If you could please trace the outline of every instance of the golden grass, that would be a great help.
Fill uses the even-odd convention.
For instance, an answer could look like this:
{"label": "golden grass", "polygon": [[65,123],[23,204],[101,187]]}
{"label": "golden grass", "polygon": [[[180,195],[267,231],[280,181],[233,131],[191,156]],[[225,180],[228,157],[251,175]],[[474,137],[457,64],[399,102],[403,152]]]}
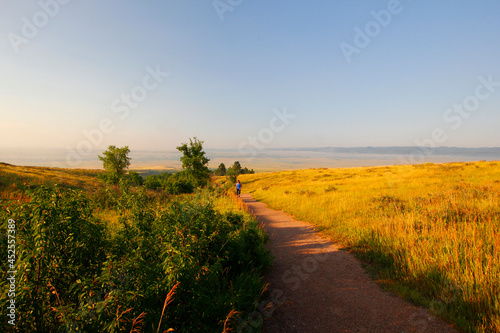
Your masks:
{"label": "golden grass", "polygon": [[375,269],[380,280],[413,300],[431,307],[435,313],[455,322],[462,329],[473,332],[500,332],[500,162],[459,163],[339,169],[315,169],[247,175],[240,175],[244,192],[251,192],[256,199],[265,202],[275,209],[287,211],[299,219],[314,223],[334,240],[350,248]]}
{"label": "golden grass", "polygon": [[[34,187],[43,185],[52,186],[56,184],[76,189],[79,189],[91,192],[104,188],[105,184],[97,177],[104,172],[101,170],[77,169],[70,169],[39,167],[32,167],[16,166],[4,163],[0,163],[0,199],[13,200],[28,201],[29,197],[22,190],[28,186]],[[122,226],[119,220],[119,214],[116,210],[110,209],[96,209],[96,216],[108,222],[111,231],[115,232]]]}
{"label": "golden grass", "polygon": [[213,200],[212,204],[216,210],[222,213],[233,213],[248,212],[248,208],[245,203],[243,203],[241,199],[237,197],[234,193],[228,192],[226,196],[219,196]]}
{"label": "golden grass", "polygon": [[100,187],[102,184],[97,176],[104,172],[100,170],[74,169],[51,168],[45,167],[32,167],[16,166],[4,163],[0,163],[0,198],[5,199],[18,199],[19,189],[25,186],[29,185],[33,186],[58,184],[75,188],[87,189]]}

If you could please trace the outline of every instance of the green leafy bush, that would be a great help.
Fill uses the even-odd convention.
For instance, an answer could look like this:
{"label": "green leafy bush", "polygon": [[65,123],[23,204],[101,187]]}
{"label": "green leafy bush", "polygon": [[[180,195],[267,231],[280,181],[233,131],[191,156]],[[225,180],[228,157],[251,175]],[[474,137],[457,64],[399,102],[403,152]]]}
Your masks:
{"label": "green leafy bush", "polygon": [[[22,204],[9,204],[0,214],[2,221],[1,233],[6,236],[7,219],[15,219],[17,228],[17,287],[16,304],[18,315],[14,331],[21,332],[35,331],[46,332],[149,332],[164,331],[172,328],[177,332],[221,332],[226,318],[231,311],[238,311],[243,317],[254,309],[253,303],[262,290],[260,276],[263,270],[270,262],[269,255],[263,246],[264,235],[252,218],[241,213],[218,213],[211,204],[214,194],[208,191],[195,195],[174,198],[162,207],[141,191],[132,191],[122,182],[119,187],[109,188],[93,198],[105,198],[107,207],[114,207],[119,214],[122,227],[112,234],[106,229],[106,224],[94,216],[98,205],[79,191],[57,188],[41,187],[29,193],[32,201]],[[2,274],[0,287],[6,290],[6,264],[2,262]],[[6,321],[1,321],[0,331],[10,330]],[[3,235],[0,242],[6,248],[6,240]],[[2,294],[0,301],[5,305],[6,295]],[[167,297],[175,285],[175,295]]]}
{"label": "green leafy bush", "polygon": [[[72,286],[80,277],[95,278],[99,275],[106,257],[105,252],[107,245],[105,225],[93,216],[93,208],[91,202],[79,191],[41,186],[30,193],[32,202],[16,206],[9,216],[2,214],[2,234],[5,235],[5,223],[10,217],[16,221],[17,257],[17,269],[16,308],[21,309],[17,320],[17,328],[21,331],[52,331],[63,322],[78,303],[80,295]],[[2,276],[2,284],[6,280],[6,276]],[[2,267],[2,272],[6,271],[6,267]]]}

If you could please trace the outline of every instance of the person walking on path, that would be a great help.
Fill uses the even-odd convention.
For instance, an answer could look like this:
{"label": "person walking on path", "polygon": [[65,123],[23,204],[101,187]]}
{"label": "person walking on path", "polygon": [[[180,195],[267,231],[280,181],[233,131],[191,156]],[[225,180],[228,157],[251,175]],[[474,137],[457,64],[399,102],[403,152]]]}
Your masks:
{"label": "person walking on path", "polygon": [[236,193],[238,197],[240,197],[241,191],[242,186],[240,180],[238,180],[236,186]]}

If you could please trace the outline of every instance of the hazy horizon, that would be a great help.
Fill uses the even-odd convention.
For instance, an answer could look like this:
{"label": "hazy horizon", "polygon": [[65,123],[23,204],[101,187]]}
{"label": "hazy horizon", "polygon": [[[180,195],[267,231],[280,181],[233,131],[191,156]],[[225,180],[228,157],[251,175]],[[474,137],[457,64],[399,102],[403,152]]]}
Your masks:
{"label": "hazy horizon", "polygon": [[[257,151],[253,154],[245,154],[236,150],[226,149],[206,149],[206,156],[210,158],[209,167],[213,169],[217,168],[220,163],[230,166],[234,161],[239,161],[245,167],[253,168],[257,171],[271,171],[295,169],[320,168],[324,167],[331,168],[373,166],[404,164],[466,162],[484,160],[500,160],[500,147],[489,148],[425,147],[393,147],[320,147],[269,149]],[[102,169],[102,163],[97,157],[102,151],[79,155],[79,160],[70,155],[68,164],[68,150],[62,149],[10,149],[0,148],[0,162],[17,165],[51,167]],[[181,152],[174,150],[130,150],[131,164],[130,169],[180,170],[182,167],[180,162]]]}

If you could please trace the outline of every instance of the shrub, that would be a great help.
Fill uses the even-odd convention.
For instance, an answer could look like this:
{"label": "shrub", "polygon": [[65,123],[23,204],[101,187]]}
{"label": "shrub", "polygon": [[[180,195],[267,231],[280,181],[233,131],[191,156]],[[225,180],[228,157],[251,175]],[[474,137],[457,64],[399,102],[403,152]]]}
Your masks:
{"label": "shrub", "polygon": [[[16,308],[18,308],[17,329],[24,331],[54,331],[68,315],[78,307],[80,295],[73,287],[77,280],[83,277],[91,279],[99,275],[105,258],[106,240],[106,230],[102,222],[94,217],[91,202],[80,192],[56,187],[52,189],[42,186],[31,193],[31,202],[17,206],[10,217],[16,221],[17,257],[17,271]],[[2,267],[2,282],[6,280],[6,267]],[[7,218],[2,216],[2,223],[6,222]]]}
{"label": "shrub", "polygon": [[[206,191],[196,196],[183,196],[160,206],[142,191],[131,191],[125,182],[121,182],[119,188],[106,189],[103,194],[119,214],[122,227],[112,234],[108,232],[103,222],[95,217],[96,204],[79,191],[43,186],[30,192],[31,201],[23,204],[11,204],[0,212],[2,235],[6,235],[7,221],[11,218],[16,220],[17,244],[17,284],[16,307],[18,309],[15,332],[39,331],[44,332],[72,331],[95,332],[165,331],[171,328],[178,332],[220,332],[228,314],[238,312],[245,316],[254,309],[253,303],[262,290],[260,274],[269,263],[269,255],[263,246],[263,233],[252,218],[235,213],[221,214],[212,207],[213,193]],[[2,272],[0,287],[7,291],[7,263],[1,263]],[[5,320],[0,323],[0,331],[7,331]],[[5,304],[6,294],[0,295],[0,302]],[[1,237],[2,246],[6,247],[6,237]],[[183,178],[170,177],[181,184]],[[165,307],[168,300],[172,303]]]}
{"label": "shrub", "polygon": [[162,187],[162,183],[160,177],[157,175],[148,175],[150,176],[146,176],[144,181],[144,185],[147,189],[156,190],[160,189]]}

